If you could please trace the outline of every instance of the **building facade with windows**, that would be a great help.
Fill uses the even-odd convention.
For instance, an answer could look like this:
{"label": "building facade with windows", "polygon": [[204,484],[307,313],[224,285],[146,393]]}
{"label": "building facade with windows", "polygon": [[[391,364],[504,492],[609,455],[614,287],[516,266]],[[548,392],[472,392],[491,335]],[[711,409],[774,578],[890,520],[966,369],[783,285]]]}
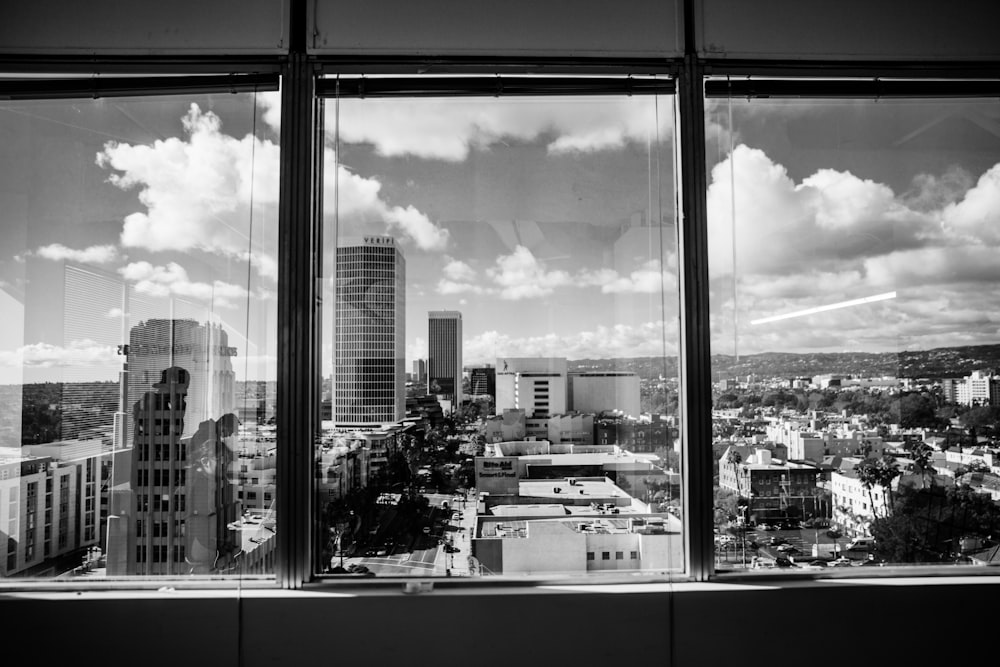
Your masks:
{"label": "building facade with windows", "polygon": [[462,313],[457,311],[429,311],[428,319],[427,393],[435,395],[451,396],[453,411],[461,407],[463,371],[462,354]]}
{"label": "building facade with windows", "polygon": [[509,358],[497,360],[496,373],[496,389],[495,414],[502,415],[505,409],[524,409],[527,418],[543,419],[551,415],[566,412],[567,388],[567,363],[565,358]]}
{"label": "building facade with windows", "polygon": [[369,426],[399,422],[405,415],[405,333],[406,277],[404,257],[394,238],[389,236],[367,236],[358,240],[345,240],[336,250],[336,303],[333,417],[336,426]]}

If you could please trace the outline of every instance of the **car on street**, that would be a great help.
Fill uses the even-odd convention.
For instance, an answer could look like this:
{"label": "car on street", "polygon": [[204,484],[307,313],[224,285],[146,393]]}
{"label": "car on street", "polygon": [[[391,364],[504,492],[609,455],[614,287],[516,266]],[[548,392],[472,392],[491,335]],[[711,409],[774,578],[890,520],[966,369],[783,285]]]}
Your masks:
{"label": "car on street", "polygon": [[850,567],[852,563],[851,564],[851,560],[845,557],[839,557],[830,562],[830,567]]}

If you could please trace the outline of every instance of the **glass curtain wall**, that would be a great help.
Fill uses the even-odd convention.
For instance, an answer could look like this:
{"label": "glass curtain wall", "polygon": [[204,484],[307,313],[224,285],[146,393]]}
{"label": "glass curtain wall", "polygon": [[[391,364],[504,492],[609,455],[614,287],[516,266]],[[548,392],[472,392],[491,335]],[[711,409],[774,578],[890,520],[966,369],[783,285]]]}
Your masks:
{"label": "glass curtain wall", "polygon": [[223,94],[0,102],[0,371],[0,576],[7,578],[98,579],[270,574],[274,566],[274,439],[278,164],[277,93],[227,93]]}
{"label": "glass curtain wall", "polygon": [[998,318],[1000,166],[1000,107],[994,99],[757,99],[736,96],[707,99],[708,216],[711,290],[716,569],[722,571],[911,564],[986,564],[996,562],[1000,530],[998,446],[1000,403]]}
{"label": "glass curtain wall", "polygon": [[316,543],[321,573],[346,577],[567,577],[593,575],[657,575],[683,571],[677,407],[678,284],[676,250],[673,95],[493,96],[497,79],[489,78],[484,97],[329,97],[325,102],[323,207],[324,219],[321,440],[316,450]]}

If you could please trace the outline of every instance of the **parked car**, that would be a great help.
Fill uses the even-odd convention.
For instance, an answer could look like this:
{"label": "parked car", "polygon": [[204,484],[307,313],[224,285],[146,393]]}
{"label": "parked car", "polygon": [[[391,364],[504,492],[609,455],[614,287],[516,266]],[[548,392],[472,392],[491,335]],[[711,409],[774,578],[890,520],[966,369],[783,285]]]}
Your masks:
{"label": "parked car", "polygon": [[840,538],[842,535],[841,531],[840,531],[835,528],[832,528],[826,531],[826,536],[834,539]]}
{"label": "parked car", "polygon": [[848,567],[852,565],[851,560],[845,557],[839,557],[830,562],[830,567]]}

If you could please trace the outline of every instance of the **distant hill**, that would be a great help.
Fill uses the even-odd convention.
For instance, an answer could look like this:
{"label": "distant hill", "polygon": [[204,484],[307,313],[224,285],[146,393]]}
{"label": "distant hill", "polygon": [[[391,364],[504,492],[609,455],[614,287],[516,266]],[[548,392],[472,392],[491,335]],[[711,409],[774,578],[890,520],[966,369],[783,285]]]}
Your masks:
{"label": "distant hill", "polygon": [[[976,370],[1000,372],[1000,344],[989,345],[952,347],[894,353],[867,353],[863,352],[798,354],[774,352],[740,356],[738,363],[733,355],[712,355],[713,378],[757,376],[761,378],[780,377],[808,377],[823,374],[856,375],[866,377],[893,376],[904,378],[935,378],[964,376]],[[624,371],[635,372],[644,378],[676,377],[678,372],[676,357],[636,357],[632,358],[570,360],[568,364],[570,371]]]}

